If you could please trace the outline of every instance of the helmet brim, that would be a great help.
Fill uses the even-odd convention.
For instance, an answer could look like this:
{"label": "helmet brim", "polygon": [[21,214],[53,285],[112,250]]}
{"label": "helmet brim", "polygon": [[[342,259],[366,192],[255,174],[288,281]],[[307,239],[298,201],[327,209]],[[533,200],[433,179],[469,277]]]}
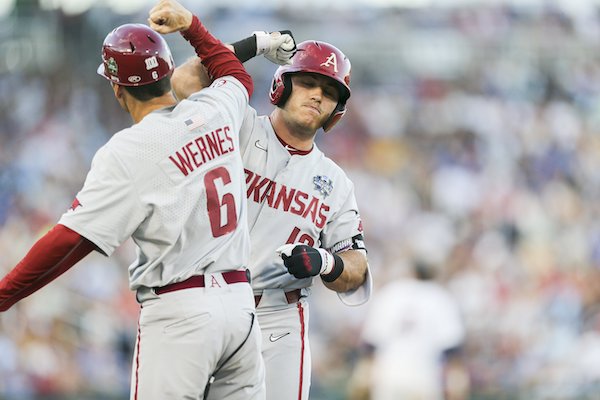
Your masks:
{"label": "helmet brim", "polygon": [[98,75],[102,76],[103,78],[108,79],[108,77],[106,76],[104,63],[102,63],[98,66],[97,71]]}

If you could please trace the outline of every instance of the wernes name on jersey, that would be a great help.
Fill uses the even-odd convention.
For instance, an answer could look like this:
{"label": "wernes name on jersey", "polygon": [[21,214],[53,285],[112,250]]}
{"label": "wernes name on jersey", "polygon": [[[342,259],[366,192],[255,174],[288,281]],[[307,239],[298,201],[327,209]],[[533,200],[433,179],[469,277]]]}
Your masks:
{"label": "wernes name on jersey", "polygon": [[175,165],[184,176],[186,176],[197,168],[217,157],[224,155],[231,152],[235,149],[234,141],[229,134],[231,129],[228,125],[199,136],[189,142],[173,154],[169,156],[169,160]]}
{"label": "wernes name on jersey", "polygon": [[257,203],[261,203],[266,200],[266,204],[271,208],[278,209],[309,219],[319,228],[324,228],[328,218],[326,214],[331,208],[319,199],[295,188],[289,188],[285,185],[273,181],[249,170],[245,168],[247,191],[247,198]]}

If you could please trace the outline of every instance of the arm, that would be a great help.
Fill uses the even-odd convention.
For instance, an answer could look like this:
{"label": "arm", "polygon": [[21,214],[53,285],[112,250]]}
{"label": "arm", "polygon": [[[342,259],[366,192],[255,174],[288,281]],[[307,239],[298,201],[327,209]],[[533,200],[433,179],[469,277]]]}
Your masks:
{"label": "arm", "polygon": [[443,374],[443,381],[445,398],[449,400],[465,400],[470,398],[471,386],[471,382],[468,370],[463,359],[463,351],[462,347],[457,347],[445,351],[443,357],[444,361]]}
{"label": "arm", "polygon": [[38,241],[34,245],[28,253],[0,282],[0,311],[6,311],[17,302],[40,289],[61,275],[96,248],[94,244],[65,226],[58,224]]}
{"label": "arm", "polygon": [[[284,30],[270,33],[262,32],[256,32],[252,35],[246,38],[231,44],[224,44],[230,51],[234,52],[237,58],[243,63],[254,57],[262,54],[273,63],[281,65],[291,63],[291,59],[296,50],[296,46],[295,41],[290,31]],[[172,87],[176,97],[180,100],[184,99],[206,87],[210,86],[213,80],[199,58],[193,57],[180,66],[175,69],[171,78]]]}
{"label": "arm", "polygon": [[225,76],[234,76],[246,89],[250,97],[253,91],[253,84],[251,78],[235,55],[217,39],[209,33],[196,16],[174,0],[163,0],[150,11],[149,23],[151,27],[158,32],[163,34],[180,31],[183,37],[191,43],[202,63],[208,69],[208,74],[216,79]]}
{"label": "arm", "polygon": [[321,248],[314,248],[305,244],[295,243],[282,246],[276,250],[280,254],[289,273],[300,279],[318,275],[320,276],[326,287],[337,292],[347,292],[355,289],[362,285],[367,279],[367,260],[364,250],[348,250],[338,253],[333,253]]}
{"label": "arm", "polygon": [[367,258],[363,250],[348,250],[337,254],[343,262],[344,266],[342,273],[334,280],[330,282],[328,281],[322,275],[321,277],[325,286],[330,289],[336,292],[347,292],[355,289],[362,285],[366,281],[367,267]]}
{"label": "arm", "polygon": [[201,62],[199,58],[193,57],[180,66],[175,69],[171,78],[171,85],[177,99],[182,100],[199,91],[204,88],[209,87],[213,81],[208,74],[207,70]]}

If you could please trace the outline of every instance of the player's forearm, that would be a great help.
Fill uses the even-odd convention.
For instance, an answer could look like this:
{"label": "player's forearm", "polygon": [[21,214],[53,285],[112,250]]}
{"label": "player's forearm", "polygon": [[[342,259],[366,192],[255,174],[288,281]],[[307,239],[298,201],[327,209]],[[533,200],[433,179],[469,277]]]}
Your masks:
{"label": "player's forearm", "polygon": [[233,76],[241,82],[247,90],[250,97],[253,91],[253,83],[251,77],[244,68],[242,64],[230,50],[211,34],[208,31],[195,15],[190,26],[187,30],[181,32],[184,38],[190,42],[198,55],[207,69],[210,76],[216,79],[217,78],[228,75]]}
{"label": "player's forearm", "polygon": [[324,285],[331,290],[338,292],[345,292],[356,289],[364,283],[366,279],[368,266],[366,257],[363,251],[359,250],[349,250],[336,254],[344,261],[344,270],[338,278],[331,282],[327,282],[323,280]]}
{"label": "player's forearm", "polygon": [[96,248],[92,243],[77,233],[62,225],[57,225],[38,241],[37,241],[25,257],[0,282],[0,311],[5,311],[17,302],[33,293],[49,283],[65,272]]}

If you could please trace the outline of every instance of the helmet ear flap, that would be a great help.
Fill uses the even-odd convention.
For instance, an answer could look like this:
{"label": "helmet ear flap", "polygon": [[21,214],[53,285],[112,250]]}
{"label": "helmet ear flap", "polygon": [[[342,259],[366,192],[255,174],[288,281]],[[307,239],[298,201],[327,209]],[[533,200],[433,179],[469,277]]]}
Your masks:
{"label": "helmet ear flap", "polygon": [[290,75],[291,74],[284,74],[283,76],[283,80],[284,88],[280,99],[278,103],[278,106],[283,107],[287,101],[292,91],[292,81]]}
{"label": "helmet ear flap", "polygon": [[339,102],[338,103],[328,119],[327,120],[323,125],[323,129],[325,133],[326,133],[333,128],[341,118],[342,118],[346,111],[346,107],[345,103]]}

